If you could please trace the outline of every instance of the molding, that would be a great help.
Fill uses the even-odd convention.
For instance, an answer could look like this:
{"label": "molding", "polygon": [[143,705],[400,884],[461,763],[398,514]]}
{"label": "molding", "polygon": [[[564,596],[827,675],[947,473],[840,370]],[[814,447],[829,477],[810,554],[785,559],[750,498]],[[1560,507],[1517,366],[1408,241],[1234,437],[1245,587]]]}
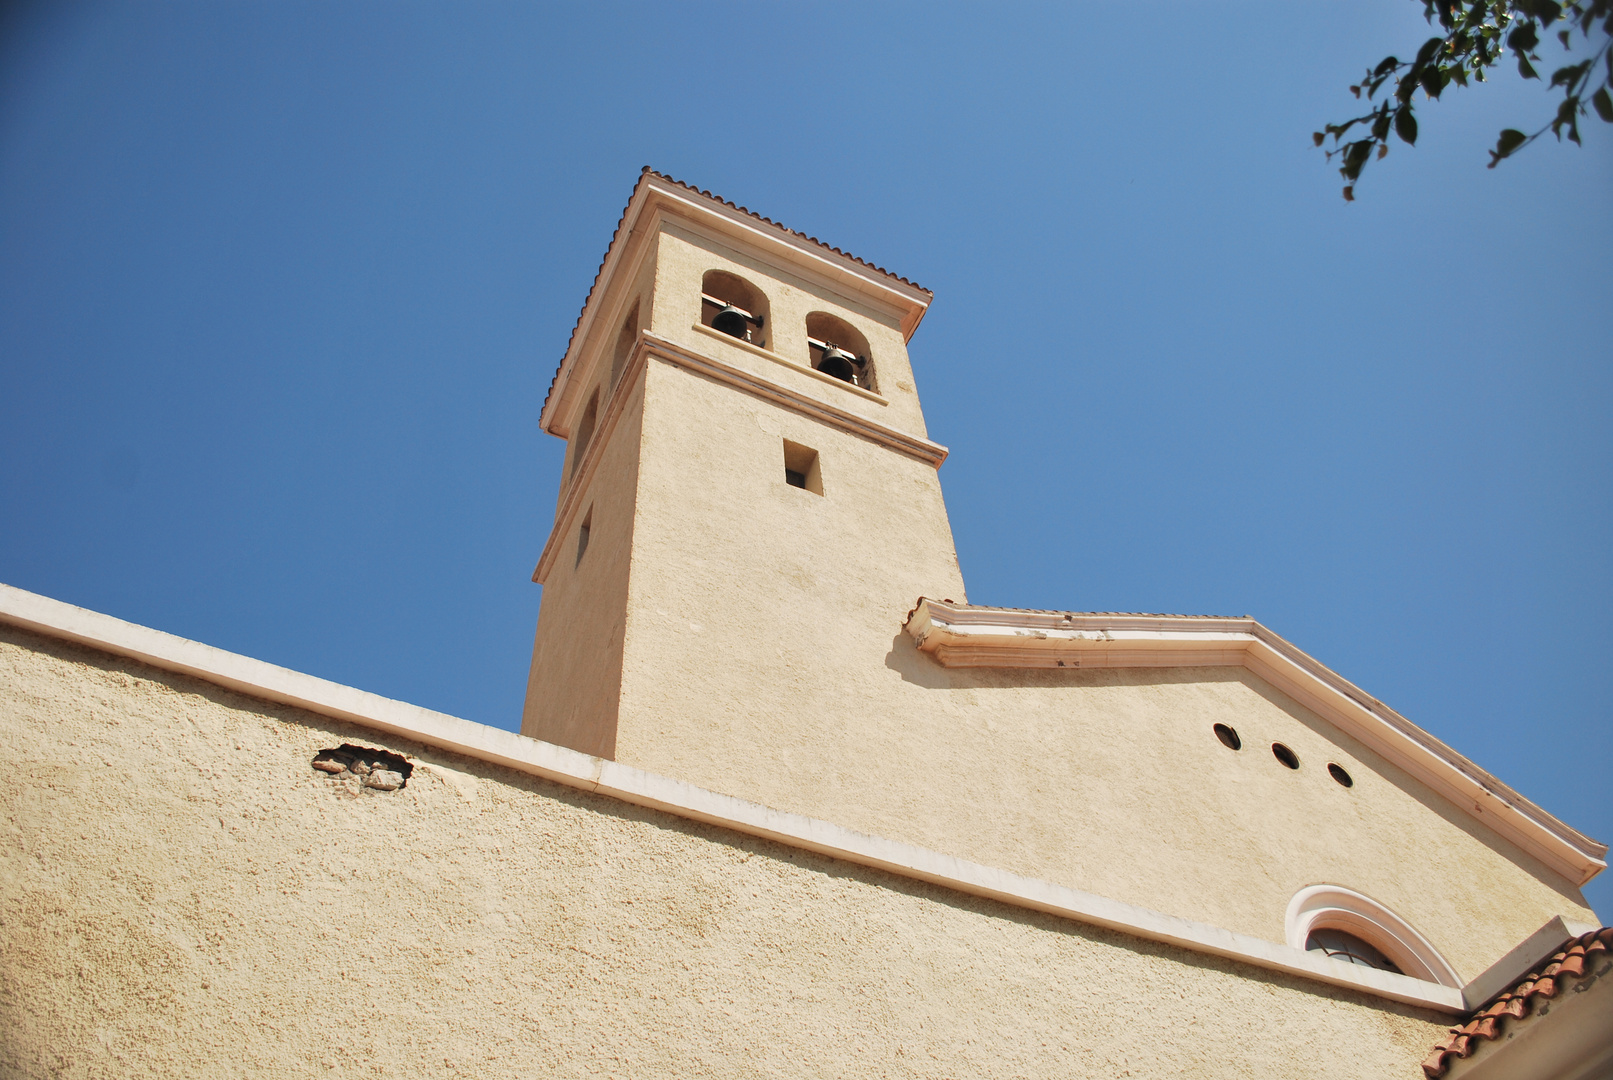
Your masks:
{"label": "molding", "polygon": [[921,598],[905,625],[921,649],[946,667],[1130,667],[1243,666],[1346,732],[1575,885],[1583,885],[1606,867],[1607,845],[1587,837],[1527,799],[1459,753],[1249,617],[1235,618],[1153,615],[1059,613],[961,605]]}
{"label": "molding", "polygon": [[1466,1011],[1461,991],[1405,976],[1340,962],[1280,944],[1120,902],[807,817],[770,808],[603,759],[344,686],[0,584],[0,621],[219,685],[262,700],[284,704],[523,772],[575,788],[965,893],[1292,976],[1454,1015]]}
{"label": "molding", "polygon": [[874,392],[829,376],[807,365],[800,364],[774,352],[722,333],[700,323],[692,324],[692,329],[723,343],[770,360],[798,373],[806,375],[837,388],[881,405],[889,405],[888,400]]}
{"label": "molding", "polygon": [[1535,932],[1463,987],[1465,1002],[1468,1010],[1476,1010],[1488,1004],[1501,993],[1511,989],[1571,940],[1598,928],[1569,922],[1560,916],[1555,916]]}
{"label": "molding", "polygon": [[555,383],[538,420],[542,430],[550,431],[560,402],[566,397],[574,370],[623,256],[647,221],[655,225],[655,217],[646,218],[646,212],[658,211],[711,228],[728,240],[786,259],[791,272],[851,291],[864,300],[889,309],[899,317],[904,340],[910,340],[933,298],[928,291],[864,264],[855,257],[824,246],[781,225],[757,218],[712,196],[704,195],[653,172],[642,173],[610,244],[556,374]]}
{"label": "molding", "polygon": [[1459,990],[1463,984],[1455,971],[1426,937],[1384,905],[1356,891],[1339,886],[1322,884],[1303,888],[1291,899],[1285,914],[1285,934],[1288,945],[1304,950],[1309,936],[1314,929],[1338,929],[1351,934],[1375,946],[1405,974]]}
{"label": "molding", "polygon": [[[910,456],[938,468],[949,452],[943,446],[860,416],[787,387],[768,378],[691,351],[643,329],[592,438],[561,501],[554,523],[531,579],[542,584],[552,568],[563,538],[569,534],[571,523],[627,396],[623,389],[637,378],[638,369],[651,358],[715,379],[823,423],[851,433]],[[837,385],[838,381],[821,376]]]}

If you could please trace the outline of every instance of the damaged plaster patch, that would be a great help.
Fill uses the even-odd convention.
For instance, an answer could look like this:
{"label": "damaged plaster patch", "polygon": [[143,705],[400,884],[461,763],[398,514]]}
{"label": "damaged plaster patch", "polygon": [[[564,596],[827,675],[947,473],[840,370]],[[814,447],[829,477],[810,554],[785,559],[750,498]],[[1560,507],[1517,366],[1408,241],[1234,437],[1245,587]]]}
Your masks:
{"label": "damaged plaster patch", "polygon": [[357,786],[383,791],[395,791],[405,786],[413,770],[413,765],[401,756],[387,751],[348,744],[339,747],[321,750],[312,761],[312,767],[335,780],[357,780]]}

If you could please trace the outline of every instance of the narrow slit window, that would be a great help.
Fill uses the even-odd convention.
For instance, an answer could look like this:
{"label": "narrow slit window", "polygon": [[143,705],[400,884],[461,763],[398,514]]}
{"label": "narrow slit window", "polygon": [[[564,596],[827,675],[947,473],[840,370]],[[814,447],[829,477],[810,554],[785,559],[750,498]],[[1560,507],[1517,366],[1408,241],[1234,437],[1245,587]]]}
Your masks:
{"label": "narrow slit window", "polygon": [[592,512],[591,505],[579,529],[575,566],[580,563],[588,547],[590,540]]}
{"label": "narrow slit window", "polygon": [[786,439],[783,443],[785,481],[787,485],[809,491],[821,496],[823,492],[819,455],[816,450]]}

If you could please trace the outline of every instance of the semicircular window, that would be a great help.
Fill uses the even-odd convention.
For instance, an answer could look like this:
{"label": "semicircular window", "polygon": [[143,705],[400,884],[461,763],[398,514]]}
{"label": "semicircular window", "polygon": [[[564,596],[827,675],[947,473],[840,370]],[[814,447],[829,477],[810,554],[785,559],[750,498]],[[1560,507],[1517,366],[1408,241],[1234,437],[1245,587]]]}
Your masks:
{"label": "semicircular window", "polygon": [[1402,974],[1401,969],[1391,961],[1378,949],[1366,941],[1341,929],[1314,929],[1308,936],[1306,943],[1307,950],[1314,953],[1321,953],[1331,958],[1366,967]]}

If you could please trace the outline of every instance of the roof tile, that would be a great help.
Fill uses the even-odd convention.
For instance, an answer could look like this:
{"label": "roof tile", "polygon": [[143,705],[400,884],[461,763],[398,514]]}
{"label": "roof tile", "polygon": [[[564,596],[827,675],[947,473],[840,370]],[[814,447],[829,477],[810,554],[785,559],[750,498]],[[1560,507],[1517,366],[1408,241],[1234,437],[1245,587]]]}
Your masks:
{"label": "roof tile", "polygon": [[1447,1072],[1451,1058],[1469,1058],[1485,1041],[1497,1041],[1503,1037],[1507,1020],[1521,1020],[1532,1012],[1537,1001],[1553,998],[1568,980],[1583,978],[1593,965],[1595,956],[1613,953],[1613,928],[1605,927],[1575,939],[1564,949],[1554,954],[1539,970],[1532,972],[1510,990],[1501,994],[1487,1007],[1477,1012],[1463,1025],[1451,1028],[1447,1037],[1438,1043],[1422,1065],[1426,1078],[1437,1080]]}

